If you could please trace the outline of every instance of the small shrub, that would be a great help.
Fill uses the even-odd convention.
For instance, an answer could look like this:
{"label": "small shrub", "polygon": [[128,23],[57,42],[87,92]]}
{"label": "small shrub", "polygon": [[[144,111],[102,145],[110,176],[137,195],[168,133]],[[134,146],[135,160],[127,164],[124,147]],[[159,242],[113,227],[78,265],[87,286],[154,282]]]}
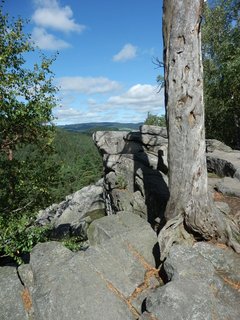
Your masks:
{"label": "small shrub", "polygon": [[127,187],[127,182],[124,176],[120,175],[118,175],[116,179],[116,186],[120,189],[126,189]]}

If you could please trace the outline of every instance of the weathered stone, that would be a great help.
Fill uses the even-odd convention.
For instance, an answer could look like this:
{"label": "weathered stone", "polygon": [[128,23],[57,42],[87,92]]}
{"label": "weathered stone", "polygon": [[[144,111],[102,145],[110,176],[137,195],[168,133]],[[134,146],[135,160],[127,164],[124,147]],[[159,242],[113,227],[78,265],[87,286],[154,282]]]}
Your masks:
{"label": "weathered stone", "polygon": [[207,154],[207,162],[208,170],[209,172],[213,172],[222,177],[228,176],[240,180],[240,174],[239,176],[240,168],[240,151],[232,150],[232,152],[225,152],[221,150],[215,150],[209,154]]}
{"label": "weathered stone", "polygon": [[[89,320],[123,320],[135,320],[140,316],[142,300],[133,300],[132,296],[145,280],[146,272],[155,272],[155,260],[152,250],[157,241],[156,235],[147,222],[136,215],[122,212],[117,215],[102,218],[93,222],[89,230],[89,238],[93,246],[84,252],[73,253],[57,242],[50,242],[36,245],[31,253],[30,264],[26,267],[19,268],[20,275],[29,291],[33,305],[33,319],[40,320],[63,320],[67,319],[76,320],[80,319]],[[156,277],[147,285],[145,294],[141,291],[144,300],[147,295],[148,289],[153,288],[160,284]]]}
{"label": "weathered stone", "polygon": [[[191,319],[207,319],[211,320],[216,318],[221,320],[225,319],[238,320],[240,312],[239,301],[240,296],[239,291],[239,273],[238,268],[240,261],[240,256],[228,248],[221,248],[205,242],[199,242],[192,246],[174,245],[170,251],[169,255],[164,263],[164,269],[169,282],[164,286],[156,289],[147,297],[144,309],[157,319],[163,319],[167,320],[174,319],[184,320]],[[145,315],[141,319],[147,319]]]}
{"label": "weathered stone", "polygon": [[[219,319],[223,320],[226,313],[222,316],[219,311],[219,306],[216,299],[209,289],[208,285],[207,285],[200,280],[195,280],[181,279],[169,283],[162,287],[157,288],[154,293],[149,295],[146,300],[146,310],[154,315],[153,319],[160,320],[162,319],[167,320],[200,320],[204,319],[206,320]],[[149,318],[140,318],[140,320]],[[233,320],[238,318],[230,318]]]}
{"label": "weathered stone", "polygon": [[229,178],[231,177],[226,177],[217,182],[216,185],[216,189],[225,195],[231,196],[240,197],[240,180]]}
{"label": "weathered stone", "polygon": [[[136,153],[144,150],[141,144],[136,141],[140,138],[135,136],[135,143],[130,140],[134,139],[133,134],[126,131],[98,131],[93,134],[93,139],[96,145],[102,154],[119,154]],[[132,134],[132,139],[131,137]]]}
{"label": "weathered stone", "polygon": [[206,139],[206,148],[207,152],[211,153],[216,150],[218,150],[226,152],[231,152],[232,150],[232,148],[226,145],[222,142],[218,140],[214,139]]}
{"label": "weathered stone", "polygon": [[160,136],[167,139],[168,137],[167,131],[166,127],[162,127],[150,125],[144,125],[140,126],[140,131],[142,134],[146,134]]}
{"label": "weathered stone", "polygon": [[4,266],[6,267],[0,267],[0,302],[1,300],[0,307],[0,316],[1,320],[21,320],[28,319],[26,308],[25,310],[24,299],[23,301],[24,288],[20,281],[18,277],[16,267]]}
{"label": "weathered stone", "polygon": [[45,225],[51,222],[53,229],[53,233],[54,237],[59,238],[70,234],[73,235],[82,236],[85,240],[86,236],[86,230],[90,222],[95,219],[98,211],[98,217],[105,215],[105,205],[103,197],[103,181],[101,180],[95,184],[85,187],[71,195],[67,196],[66,200],[57,205],[55,204],[46,209],[39,212],[36,222],[41,225]]}
{"label": "weathered stone", "polygon": [[146,146],[162,146],[167,144],[168,142],[168,140],[167,139],[162,137],[158,135],[144,134],[142,136],[142,140],[141,142]]}

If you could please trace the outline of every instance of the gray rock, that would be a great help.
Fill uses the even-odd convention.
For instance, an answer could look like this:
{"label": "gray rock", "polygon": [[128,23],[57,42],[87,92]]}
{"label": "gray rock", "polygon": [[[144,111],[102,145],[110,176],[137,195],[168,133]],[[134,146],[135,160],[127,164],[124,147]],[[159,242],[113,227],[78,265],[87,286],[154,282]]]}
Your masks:
{"label": "gray rock", "polygon": [[211,153],[216,150],[218,150],[226,152],[232,152],[232,148],[226,145],[220,141],[215,139],[206,139],[206,146],[207,152]]}
{"label": "gray rock", "polygon": [[162,146],[167,144],[168,142],[169,141],[165,138],[159,135],[143,134],[142,137],[142,142],[145,146],[149,147],[151,146],[153,147],[158,146]]}
{"label": "gray rock", "polygon": [[[157,288],[154,293],[150,294],[147,298],[146,303],[146,310],[154,315],[154,319],[175,320],[206,320],[219,319],[223,320],[226,314],[222,315],[219,312],[217,300],[211,292],[206,284],[200,280],[180,279],[169,283],[162,287]],[[148,318],[140,317],[141,320]],[[238,318],[230,318],[234,320]]]}
{"label": "gray rock", "polygon": [[[103,218],[93,222],[89,230],[89,239],[94,245],[84,252],[74,253],[64,247],[60,243],[52,242],[36,245],[31,254],[29,267],[19,268],[20,275],[28,287],[33,303],[33,315],[35,320],[63,320],[67,319],[76,320],[80,319],[89,320],[134,320],[140,316],[142,300],[131,302],[131,296],[144,281],[146,272],[154,269],[155,261],[152,251],[157,239],[155,233],[145,221],[136,215],[124,213]],[[155,278],[152,287],[158,287],[159,283]],[[148,291],[141,295],[145,299]]]}
{"label": "gray rock", "polygon": [[[139,133],[135,133],[135,134],[127,132],[128,131],[98,131],[93,134],[93,139],[100,152],[103,154],[124,154],[131,153],[131,154],[143,151],[143,147],[142,147],[141,143],[138,143],[139,137]],[[133,138],[136,141],[132,142]]]}
{"label": "gray rock", "polygon": [[225,195],[231,196],[240,197],[240,180],[229,178],[231,177],[225,177],[216,183],[216,189]]}
{"label": "gray rock", "polygon": [[228,176],[240,180],[240,174],[239,176],[240,168],[240,151],[232,150],[232,152],[227,152],[220,150],[215,149],[212,153],[208,153],[207,156],[207,164],[208,170],[209,172],[213,172],[222,177]]}
{"label": "gray rock", "polygon": [[67,196],[65,201],[64,201],[59,204],[55,204],[46,209],[39,212],[36,222],[41,225],[45,225],[50,223],[53,227],[53,233],[54,237],[59,238],[68,235],[74,235],[81,236],[84,240],[86,237],[86,231],[90,222],[96,218],[105,215],[105,203],[103,197],[103,181],[101,180],[95,184],[85,187],[71,195]]}
{"label": "gray rock", "polygon": [[[164,269],[169,282],[164,286],[156,289],[146,298],[145,309],[157,319],[163,319],[167,320],[178,319],[184,320],[201,319],[228,319],[235,320],[239,319],[240,311],[239,301],[240,297],[239,290],[239,270],[240,256],[228,248],[224,249],[208,243],[200,242],[192,246],[174,245],[171,249],[169,255],[164,263]],[[139,319],[148,319],[146,313]]]}
{"label": "gray rock", "polygon": [[166,127],[162,127],[149,125],[142,125],[140,128],[140,132],[143,134],[158,135],[162,137],[167,139],[168,137],[167,131]]}
{"label": "gray rock", "polygon": [[21,320],[28,319],[27,311],[24,307],[24,303],[22,299],[24,292],[24,288],[20,281],[18,277],[16,267],[4,266],[6,267],[0,267],[0,302],[1,300],[0,307],[0,316],[1,320]]}

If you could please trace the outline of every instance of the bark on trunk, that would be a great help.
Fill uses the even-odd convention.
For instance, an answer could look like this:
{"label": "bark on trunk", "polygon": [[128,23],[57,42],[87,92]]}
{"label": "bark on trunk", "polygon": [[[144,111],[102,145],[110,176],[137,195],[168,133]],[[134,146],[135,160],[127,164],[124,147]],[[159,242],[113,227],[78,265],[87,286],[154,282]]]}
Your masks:
{"label": "bark on trunk", "polygon": [[[165,215],[169,222],[160,233],[160,245],[166,248],[166,241],[170,246],[171,240],[176,242],[176,225],[182,225],[186,228],[206,239],[219,239],[225,242],[229,242],[229,229],[223,216],[216,212],[211,199],[208,194],[207,173],[205,150],[204,108],[203,97],[203,73],[201,51],[201,36],[200,29],[203,0],[164,0],[164,6],[163,25],[164,47],[165,85],[165,100],[169,139],[169,182],[170,196]],[[186,233],[182,231],[183,238],[187,238]],[[237,231],[233,223],[234,233]],[[171,233],[174,228],[175,236]]]}

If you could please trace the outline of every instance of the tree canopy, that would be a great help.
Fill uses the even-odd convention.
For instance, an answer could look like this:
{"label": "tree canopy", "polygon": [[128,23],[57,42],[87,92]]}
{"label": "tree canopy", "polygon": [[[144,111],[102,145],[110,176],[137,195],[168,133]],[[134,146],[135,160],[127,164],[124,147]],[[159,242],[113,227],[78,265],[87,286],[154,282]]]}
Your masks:
{"label": "tree canopy", "polygon": [[26,67],[26,61],[24,57],[28,52],[35,50],[29,35],[25,35],[23,31],[24,21],[19,18],[14,21],[9,21],[8,15],[3,13],[3,8],[0,6],[0,71],[1,75],[0,80],[0,151],[6,153],[10,161],[13,157],[13,151],[20,145],[28,143],[36,143],[50,138],[52,114],[52,110],[56,105],[56,101],[55,94],[57,89],[53,84],[53,75],[50,68],[54,58],[49,59],[43,56],[40,63],[33,66],[32,70]]}
{"label": "tree canopy", "polygon": [[[32,68],[27,65],[26,60],[27,54],[34,51],[35,47],[29,36],[24,33],[24,21],[20,18],[11,20],[8,15],[3,12],[4,1],[1,1],[0,10],[0,126],[0,227],[1,231],[0,238],[0,253],[6,253],[12,255],[32,245],[35,240],[39,240],[41,232],[35,232],[36,228],[30,230],[26,227],[32,224],[31,219],[36,210],[49,200],[50,196],[49,191],[56,182],[58,167],[50,156],[52,152],[51,146],[53,139],[52,109],[56,106],[57,100],[55,96],[57,89],[53,83],[53,74],[50,68],[54,58],[48,58],[41,54],[40,63],[35,63]],[[35,151],[30,153],[26,159],[21,159],[18,154],[20,150],[30,145],[35,147]]]}
{"label": "tree canopy", "polygon": [[213,138],[218,139],[235,148],[240,149],[240,2],[237,0],[216,0],[210,5],[206,2],[204,10],[202,49],[203,53],[204,77],[204,91],[206,114],[206,133],[208,138]]}

